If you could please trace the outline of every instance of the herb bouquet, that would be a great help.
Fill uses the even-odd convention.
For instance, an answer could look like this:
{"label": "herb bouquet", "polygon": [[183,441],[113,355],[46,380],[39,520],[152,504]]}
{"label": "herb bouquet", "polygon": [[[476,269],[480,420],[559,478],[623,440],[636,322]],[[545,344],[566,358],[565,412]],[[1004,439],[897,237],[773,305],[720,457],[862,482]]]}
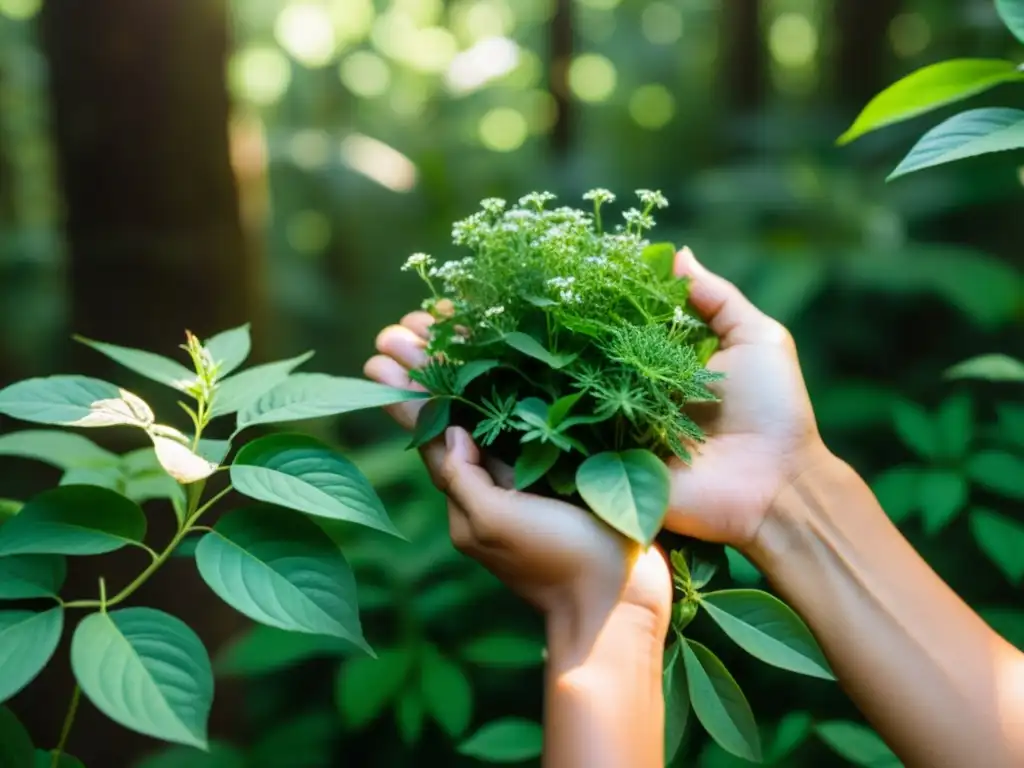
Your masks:
{"label": "herb bouquet", "polygon": [[[622,534],[646,546],[659,534],[669,505],[670,477],[665,460],[674,456],[687,463],[705,435],[684,410],[688,404],[718,400],[708,385],[722,377],[705,366],[719,344],[716,336],[687,306],[689,283],[673,276],[674,246],[650,243],[645,235],[654,227],[653,212],[668,205],[660,191],[637,190],[640,206],[624,211],[624,223],[606,230],[602,208],[616,199],[610,191],[596,188],[585,195],[593,210],[547,206],[555,197],[548,193],[530,193],[510,207],[501,199],[484,199],[480,211],[453,225],[453,242],[470,250],[471,256],[437,265],[427,254],[413,254],[402,269],[418,272],[432,294],[423,305],[435,318],[428,349],[430,364],[413,375],[431,394],[417,421],[411,446],[416,448],[439,436],[452,423],[468,429],[485,451],[515,467],[515,487],[580,503]],[[765,592],[743,589],[701,593],[722,560],[723,548],[688,543],[671,553],[675,584],[682,595],[673,614],[672,642],[666,652],[667,758],[678,752],[690,708],[722,748],[750,760],[761,761],[760,734],[746,699],[720,660],[707,648],[682,634],[701,606],[738,645],[765,662],[801,673],[831,679],[829,668],[807,627],[787,606]]]}

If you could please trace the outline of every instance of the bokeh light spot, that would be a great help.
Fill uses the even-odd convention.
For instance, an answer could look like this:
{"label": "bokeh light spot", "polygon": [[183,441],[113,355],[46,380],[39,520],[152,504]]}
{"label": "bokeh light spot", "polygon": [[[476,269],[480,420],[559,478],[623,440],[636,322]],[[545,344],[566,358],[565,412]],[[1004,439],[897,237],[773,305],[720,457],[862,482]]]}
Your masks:
{"label": "bokeh light spot", "polygon": [[32,18],[41,10],[42,0],[0,0],[0,14],[14,20],[27,20]]}
{"label": "bokeh light spot", "polygon": [[779,64],[789,67],[801,67],[811,63],[818,50],[818,33],[810,19],[801,13],[790,12],[781,14],[772,22],[769,34],[769,46],[772,56]]}
{"label": "bokeh light spot", "polygon": [[889,30],[890,41],[894,51],[900,57],[908,58],[922,53],[931,41],[931,28],[926,18],[921,13],[904,13],[895,17],[891,23]]}
{"label": "bokeh light spot", "polygon": [[643,128],[654,130],[660,129],[670,122],[675,112],[675,99],[668,89],[660,84],[649,84],[637,88],[630,97],[629,106],[629,112],[634,121]]}
{"label": "bokeh light spot", "polygon": [[615,90],[617,75],[615,67],[609,59],[598,54],[584,54],[575,58],[570,65],[568,74],[569,86],[576,97],[583,101],[590,102],[601,102],[607,100]]}
{"label": "bokeh light spot", "polygon": [[297,3],[285,7],[278,16],[274,30],[276,40],[291,56],[304,65],[311,68],[320,67],[330,62],[337,52],[339,44],[330,15],[323,5],[312,3]]}
{"label": "bokeh light spot", "polygon": [[246,101],[261,106],[268,106],[274,104],[283,96],[291,81],[291,66],[288,60],[279,50],[269,47],[249,47],[241,50],[231,57],[228,68],[228,80],[233,94]]}
{"label": "bokeh light spot", "polygon": [[576,0],[582,5],[591,9],[604,10],[610,10],[616,8],[621,2],[621,0]]}
{"label": "bokeh light spot", "polygon": [[330,11],[337,37],[340,42],[355,42],[364,39],[371,29],[376,13],[372,0],[334,0],[330,7]]}
{"label": "bokeh light spot", "polygon": [[313,129],[306,129],[295,132],[290,138],[288,144],[288,151],[291,158],[296,165],[307,170],[312,170],[323,168],[328,163],[331,152],[331,145],[328,135],[324,131]]}
{"label": "bokeh light spot", "polygon": [[328,245],[332,234],[330,221],[326,215],[319,211],[313,210],[302,210],[290,215],[286,227],[286,237],[289,244],[295,251],[307,255],[314,255],[322,252]]}
{"label": "bokeh light spot", "polygon": [[524,93],[524,107],[529,131],[534,134],[540,135],[548,133],[554,127],[558,117],[558,105],[553,95],[545,90],[537,89]]}
{"label": "bokeh light spot", "polygon": [[357,51],[346,57],[339,66],[339,76],[343,84],[353,93],[360,97],[369,98],[379,97],[385,93],[391,80],[389,65],[380,56],[368,51]]}
{"label": "bokeh light spot", "polygon": [[479,122],[478,131],[481,142],[490,150],[502,152],[508,152],[518,149],[526,140],[528,133],[528,127],[526,119],[520,111],[509,107],[497,107],[486,113]]}
{"label": "bokeh light spot", "polygon": [[652,2],[644,9],[641,20],[643,33],[650,42],[657,45],[671,45],[679,40],[683,32],[683,19],[681,11],[676,7],[664,2]]}

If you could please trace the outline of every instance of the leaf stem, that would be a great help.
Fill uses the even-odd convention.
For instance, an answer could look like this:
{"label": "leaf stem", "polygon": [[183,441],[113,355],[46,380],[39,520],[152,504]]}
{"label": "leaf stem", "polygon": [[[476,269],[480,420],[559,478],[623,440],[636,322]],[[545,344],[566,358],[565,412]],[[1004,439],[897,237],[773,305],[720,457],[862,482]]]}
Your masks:
{"label": "leaf stem", "polygon": [[81,693],[80,686],[76,683],[74,687],[68,709],[65,716],[60,737],[57,745],[52,753],[51,764],[51,768],[58,768],[60,762],[60,758],[66,746],[67,741],[76,716]]}

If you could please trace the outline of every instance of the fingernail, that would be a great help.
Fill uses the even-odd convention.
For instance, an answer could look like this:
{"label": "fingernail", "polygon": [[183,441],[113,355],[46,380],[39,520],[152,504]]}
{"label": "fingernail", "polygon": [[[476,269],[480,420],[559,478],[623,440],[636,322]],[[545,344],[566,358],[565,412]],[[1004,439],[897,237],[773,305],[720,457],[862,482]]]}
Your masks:
{"label": "fingernail", "polygon": [[445,443],[448,451],[454,451],[457,444],[457,440],[456,429],[453,427],[448,427],[445,432]]}

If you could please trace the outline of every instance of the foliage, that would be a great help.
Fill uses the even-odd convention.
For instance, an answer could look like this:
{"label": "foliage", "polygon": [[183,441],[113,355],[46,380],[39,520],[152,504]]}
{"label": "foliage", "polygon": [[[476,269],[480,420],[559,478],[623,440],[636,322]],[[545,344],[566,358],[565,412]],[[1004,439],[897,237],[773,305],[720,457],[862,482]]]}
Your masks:
{"label": "foliage", "polygon": [[[838,143],[845,144],[867,133],[966,99],[1005,83],[1021,83],[1024,79],[1021,68],[1010,61],[990,59],[959,59],[930,65],[902,79],[875,97],[864,109]],[[983,108],[965,111],[946,120],[926,133],[890,175],[892,179],[927,168],[982,155],[1024,149],[1024,111],[1006,108]],[[996,0],[996,7],[1005,25],[1019,40],[1024,41],[1024,0]]]}
{"label": "foliage", "polygon": [[[81,692],[109,718],[136,732],[203,750],[208,749],[207,720],[213,702],[214,682],[210,658],[196,633],[179,619],[150,607],[120,607],[195,533],[201,534],[193,553],[199,573],[214,592],[235,609],[264,625],[308,636],[307,647],[333,642],[374,655],[362,631],[354,576],[339,544],[340,523],[351,523],[400,537],[376,492],[356,466],[328,446],[304,435],[275,434],[248,442],[227,465],[231,442],[203,438],[212,420],[238,411],[235,436],[250,424],[292,420],[298,413],[323,415],[412,399],[419,395],[351,379],[289,372],[308,356],[234,373],[250,355],[249,327],[244,325],[201,341],[189,332],[184,346],[192,367],[156,354],[83,339],[86,344],[132,370],[186,396],[179,404],[192,423],[188,434],[158,421],[149,404],[129,391],[99,379],[66,375],[20,381],[0,390],[0,414],[42,425],[85,428],[128,427],[143,433],[152,445],[118,457],[79,434],[54,430],[25,430],[0,437],[1,454],[46,461],[65,470],[60,485],[13,507],[0,528],[0,600],[45,599],[56,605],[41,611],[13,608],[1,612],[0,701],[6,701],[32,682],[54,655],[69,610],[87,610],[74,629],[70,655],[76,682],[61,739],[46,762],[55,766],[72,764],[62,754]],[[151,560],[132,582],[112,594],[101,576],[96,599],[64,600],[60,595],[67,569],[66,557],[105,554],[127,547],[141,548]],[[170,500],[176,515],[176,532],[161,549],[147,544],[147,519],[140,505],[154,499]],[[233,490],[261,503],[231,510],[210,529],[203,520]],[[220,470],[228,470],[232,482],[215,493],[205,492]],[[31,742],[11,734],[11,744]],[[4,728],[15,728],[9,715]]]}

